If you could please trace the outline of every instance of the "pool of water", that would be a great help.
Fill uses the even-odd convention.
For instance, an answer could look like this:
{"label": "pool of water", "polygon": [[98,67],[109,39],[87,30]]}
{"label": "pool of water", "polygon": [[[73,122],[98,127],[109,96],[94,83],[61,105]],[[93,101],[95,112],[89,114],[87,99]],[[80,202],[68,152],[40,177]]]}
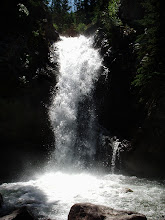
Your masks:
{"label": "pool of water", "polygon": [[[19,207],[26,205],[38,219],[47,218],[59,220],[66,220],[70,209],[73,204],[81,202],[88,202],[108,206],[112,208],[126,210],[135,211],[146,215],[148,219],[156,220],[161,219],[165,216],[165,186],[164,182],[151,181],[146,179],[141,179],[134,176],[129,176],[110,174],[104,174],[78,173],[51,172],[47,173],[38,176],[32,180],[25,182],[9,183],[5,183],[0,186],[0,191],[4,199],[4,203],[2,211],[9,210],[14,206]],[[126,192],[126,188],[130,188],[133,192]]]}

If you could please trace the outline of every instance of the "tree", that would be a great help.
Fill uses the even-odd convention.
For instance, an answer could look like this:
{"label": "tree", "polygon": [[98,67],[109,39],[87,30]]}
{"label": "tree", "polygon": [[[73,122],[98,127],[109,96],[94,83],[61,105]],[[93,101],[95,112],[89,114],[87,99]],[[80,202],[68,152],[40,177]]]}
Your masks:
{"label": "tree", "polygon": [[54,26],[55,26],[59,33],[63,33],[72,26],[73,21],[72,14],[70,11],[71,6],[70,5],[68,0],[53,0],[51,6],[52,15],[53,19]]}
{"label": "tree", "polygon": [[[22,76],[24,77],[25,81],[31,81],[36,74],[37,69],[43,68],[49,63],[48,58],[50,41],[55,40],[54,35],[54,29],[52,25],[51,20],[50,14],[47,5],[47,1],[43,0],[42,1],[36,0],[37,1],[31,0],[15,0],[11,2],[11,5],[7,0],[1,3],[2,8],[5,13],[3,15],[4,25],[1,26],[1,31],[0,38],[1,36],[0,53],[0,59],[5,67],[6,74],[4,74],[2,70],[3,77],[9,80],[12,80],[18,83]],[[8,7],[8,3],[10,6],[12,7]],[[49,33],[47,31],[49,28]]]}
{"label": "tree", "polygon": [[[141,25],[143,29],[143,34],[139,35],[136,41],[136,45],[138,57],[138,61],[137,74],[133,84],[141,88],[141,92],[143,90],[148,90],[150,86],[154,81],[163,76],[164,72],[163,57],[161,51],[161,47],[164,45],[161,45],[162,40],[160,39],[164,39],[164,37],[161,32],[160,13],[160,1],[154,0],[145,0],[142,4],[145,11],[145,13],[144,17],[140,22]],[[153,92],[153,87],[152,90]]]}
{"label": "tree", "polygon": [[135,48],[137,52],[137,72],[135,77],[133,83],[132,83],[135,89],[135,93],[137,94],[139,102],[140,102],[145,110],[146,114],[148,118],[157,117],[154,111],[159,110],[159,112],[164,111],[162,102],[165,92],[165,65],[164,50],[165,36],[164,29],[164,25],[165,18],[163,9],[161,5],[162,1],[152,0],[146,0],[141,3],[145,11],[143,19],[140,22],[141,30],[141,34],[137,36],[137,39],[135,44]]}

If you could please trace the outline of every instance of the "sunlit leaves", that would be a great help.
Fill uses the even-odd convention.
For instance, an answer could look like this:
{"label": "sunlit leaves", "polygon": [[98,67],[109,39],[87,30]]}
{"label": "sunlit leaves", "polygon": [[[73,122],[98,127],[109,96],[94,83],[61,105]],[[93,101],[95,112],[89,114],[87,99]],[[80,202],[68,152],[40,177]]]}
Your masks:
{"label": "sunlit leaves", "polygon": [[79,23],[77,27],[78,34],[79,33],[83,33],[87,28],[87,26],[83,23]]}
{"label": "sunlit leaves", "polygon": [[112,18],[113,22],[117,25],[121,24],[121,21],[118,16],[118,12],[120,4],[120,0],[110,0],[109,3],[108,8],[108,12],[111,20]]}
{"label": "sunlit leaves", "polygon": [[24,4],[19,3],[18,5],[20,14],[19,16],[22,17],[20,16],[24,15],[28,16],[29,14],[29,12],[27,8]]}

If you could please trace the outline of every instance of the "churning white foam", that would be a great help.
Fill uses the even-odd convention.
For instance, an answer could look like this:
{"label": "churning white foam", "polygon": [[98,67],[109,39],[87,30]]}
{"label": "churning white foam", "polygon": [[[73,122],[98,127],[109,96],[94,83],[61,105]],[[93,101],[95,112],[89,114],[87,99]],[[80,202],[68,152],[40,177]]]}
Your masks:
{"label": "churning white foam", "polygon": [[[129,210],[139,212],[145,214],[149,219],[156,220],[162,219],[165,214],[165,185],[155,181],[151,181],[144,179],[140,179],[136,177],[131,177],[120,175],[111,174],[107,175],[92,175],[89,173],[81,173],[73,174],[58,172],[50,172],[37,177],[37,179],[27,182],[23,182],[4,184],[0,186],[0,191],[4,197],[5,206],[9,209],[13,205],[17,207],[26,205],[38,219],[51,219],[66,220],[70,209],[73,204],[80,202],[88,202],[96,204],[105,205],[117,209]],[[131,189],[133,192],[126,193],[127,188]]]}

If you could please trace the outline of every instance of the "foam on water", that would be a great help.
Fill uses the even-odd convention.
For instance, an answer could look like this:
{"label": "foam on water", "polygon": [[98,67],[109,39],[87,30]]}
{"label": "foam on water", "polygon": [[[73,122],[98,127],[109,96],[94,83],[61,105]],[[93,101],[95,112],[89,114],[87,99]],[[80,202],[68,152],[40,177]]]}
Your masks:
{"label": "foam on water", "polygon": [[[87,173],[72,174],[59,172],[50,172],[40,176],[35,179],[28,182],[23,182],[4,184],[0,186],[0,190],[4,197],[5,205],[8,209],[13,205],[20,207],[26,204],[33,213],[39,218],[48,218],[60,220],[66,220],[70,209],[73,204],[80,202],[90,202],[95,204],[106,205],[113,208],[118,209],[131,210],[145,214],[148,218],[157,220],[162,218],[165,214],[165,189],[164,185],[158,182],[138,178],[112,174],[105,175],[100,174],[94,175]],[[126,193],[126,188],[130,188],[133,192]]]}

